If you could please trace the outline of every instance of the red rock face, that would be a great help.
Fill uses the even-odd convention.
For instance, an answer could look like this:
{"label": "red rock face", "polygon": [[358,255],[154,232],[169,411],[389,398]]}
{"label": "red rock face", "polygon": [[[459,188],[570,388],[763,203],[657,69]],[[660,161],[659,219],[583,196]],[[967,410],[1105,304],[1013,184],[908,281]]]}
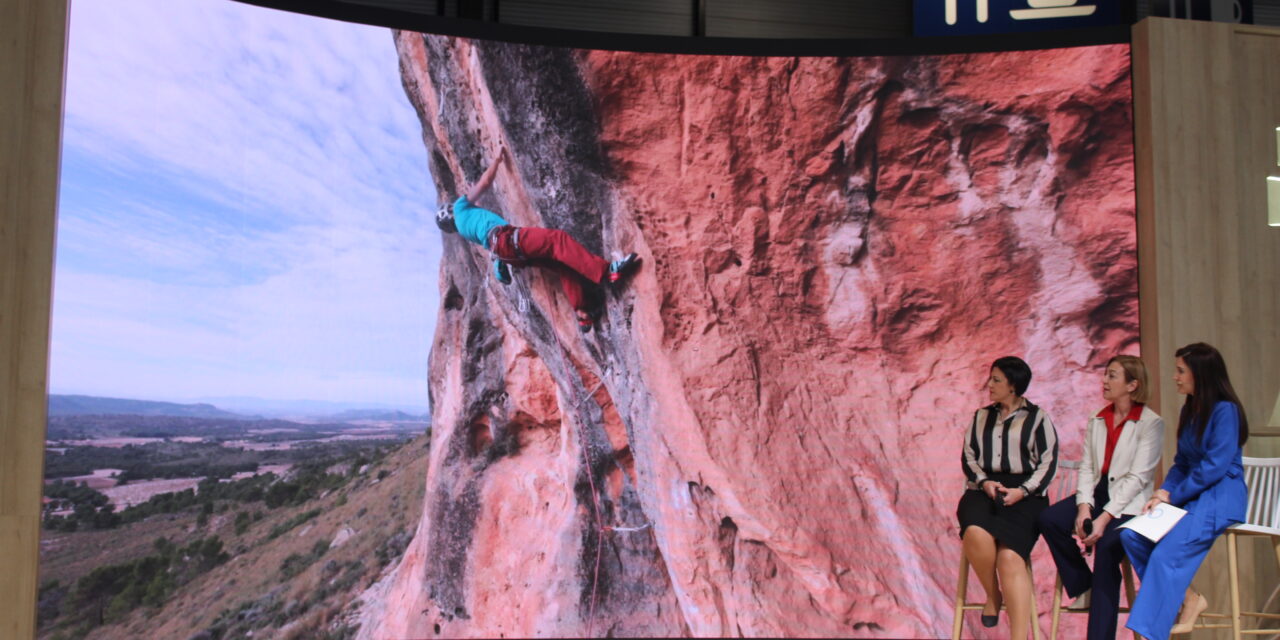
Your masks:
{"label": "red rock face", "polygon": [[[595,252],[638,251],[645,262],[626,290],[605,298],[606,315],[597,332],[581,337],[553,274],[523,268],[508,288],[491,279],[486,254],[454,236],[445,237],[441,313],[430,364],[434,428],[424,521],[399,568],[366,595],[364,636],[688,635],[930,637],[948,635],[960,549],[953,510],[964,485],[958,454],[967,419],[987,399],[982,385],[990,362],[1008,353],[1023,356],[1036,372],[1028,396],[1056,419],[1065,458],[1078,458],[1084,419],[1101,405],[1099,375],[1111,354],[1137,351],[1136,258],[1128,46],[946,56],[836,58],[755,58],[574,51],[400,33],[396,37],[407,92],[421,114],[433,173],[445,199],[476,178],[501,142],[514,158],[484,203],[516,224],[565,228]],[[1035,555],[1041,611],[1047,611],[1054,571],[1043,547]],[[984,636],[974,619],[966,635]]]}

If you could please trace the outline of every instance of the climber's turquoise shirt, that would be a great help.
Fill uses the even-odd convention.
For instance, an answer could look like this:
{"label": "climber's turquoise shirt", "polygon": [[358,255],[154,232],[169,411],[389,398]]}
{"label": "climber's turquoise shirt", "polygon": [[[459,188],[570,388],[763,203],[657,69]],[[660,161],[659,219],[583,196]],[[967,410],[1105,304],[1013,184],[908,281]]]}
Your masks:
{"label": "climber's turquoise shirt", "polygon": [[458,198],[453,204],[454,220],[458,233],[466,239],[488,250],[487,242],[489,231],[495,227],[509,224],[505,220],[495,213],[472,204],[465,195]]}

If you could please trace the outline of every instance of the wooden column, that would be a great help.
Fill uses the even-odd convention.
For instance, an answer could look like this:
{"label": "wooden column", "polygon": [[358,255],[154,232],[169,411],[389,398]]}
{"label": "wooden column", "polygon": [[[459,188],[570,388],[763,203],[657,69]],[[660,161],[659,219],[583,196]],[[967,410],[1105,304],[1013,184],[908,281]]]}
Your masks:
{"label": "wooden column", "polygon": [[[1135,26],[1133,52],[1142,354],[1156,380],[1154,406],[1166,419],[1165,469],[1173,459],[1177,418],[1182,399],[1172,389],[1173,352],[1182,345],[1202,341],[1215,345],[1223,354],[1254,431],[1264,429],[1280,386],[1280,229],[1267,227],[1266,176],[1278,175],[1275,127],[1280,126],[1280,30],[1209,22],[1149,18]],[[1260,606],[1277,582],[1272,549],[1251,549],[1248,543],[1241,551],[1245,606]],[[1209,596],[1213,610],[1226,610],[1226,561],[1224,549],[1213,550],[1195,582]],[[1246,447],[1246,456],[1280,456],[1276,437],[1255,437]]]}
{"label": "wooden column", "polygon": [[46,407],[53,252],[58,186],[67,18],[67,0],[0,0],[0,97],[0,604],[0,638],[34,637],[39,532]]}

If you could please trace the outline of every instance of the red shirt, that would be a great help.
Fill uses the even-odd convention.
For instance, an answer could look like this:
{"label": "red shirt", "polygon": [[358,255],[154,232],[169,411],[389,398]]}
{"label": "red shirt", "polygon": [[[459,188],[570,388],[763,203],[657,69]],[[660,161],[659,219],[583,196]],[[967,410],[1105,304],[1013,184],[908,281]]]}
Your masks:
{"label": "red shirt", "polygon": [[1107,430],[1107,437],[1103,464],[1101,470],[1101,474],[1106,474],[1109,470],[1114,451],[1120,435],[1126,423],[1132,421],[1136,422],[1140,418],[1144,405],[1140,403],[1134,403],[1125,419],[1118,424],[1115,424],[1115,404],[1109,405],[1100,412],[1098,416],[1104,419]]}

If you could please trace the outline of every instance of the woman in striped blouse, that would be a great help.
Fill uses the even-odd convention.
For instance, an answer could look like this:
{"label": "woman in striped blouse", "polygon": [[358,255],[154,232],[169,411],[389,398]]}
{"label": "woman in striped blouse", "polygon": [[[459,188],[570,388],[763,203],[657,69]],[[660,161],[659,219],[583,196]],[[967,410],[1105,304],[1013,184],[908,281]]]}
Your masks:
{"label": "woman in striped blouse", "polygon": [[992,403],[977,410],[967,433],[962,455],[962,466],[967,479],[966,489],[957,509],[964,552],[989,597],[981,615],[984,627],[996,627],[1002,600],[1008,608],[1011,638],[1026,638],[1030,622],[1032,587],[1026,565],[1038,536],[1037,517],[1049,505],[1045,493],[1056,469],[1058,448],[1056,432],[1049,415],[1023,397],[1032,378],[1029,366],[1020,358],[1009,356],[994,361],[986,387]]}

